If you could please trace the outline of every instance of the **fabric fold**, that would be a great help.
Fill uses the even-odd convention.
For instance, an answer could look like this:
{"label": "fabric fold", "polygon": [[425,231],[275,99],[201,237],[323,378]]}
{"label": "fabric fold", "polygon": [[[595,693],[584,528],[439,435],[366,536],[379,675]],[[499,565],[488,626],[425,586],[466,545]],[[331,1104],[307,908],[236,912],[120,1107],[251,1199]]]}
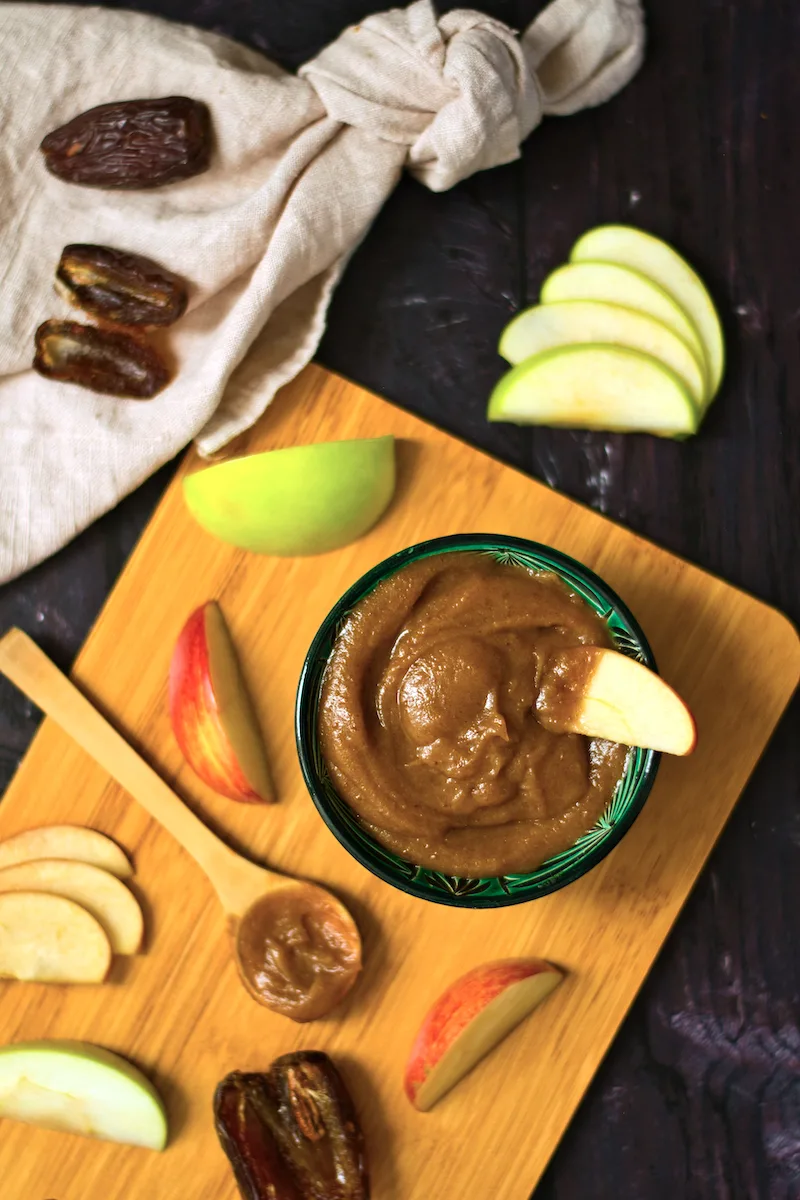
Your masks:
{"label": "fabric fold", "polygon": [[[502,23],[474,11],[457,10],[437,19],[431,0],[421,0],[353,26],[294,76],[257,53],[224,38],[134,12],[18,3],[0,4],[0,120],[4,133],[0,153],[0,488],[0,582],[12,578],[65,544],[195,438],[202,454],[214,453],[258,419],[277,391],[311,359],[323,334],[329,300],[350,256],[406,168],[432,190],[441,191],[473,173],[517,158],[520,143],[548,112],[566,113],[604,100],[627,82],[642,60],[644,19],[638,0],[554,0],[520,39]],[[150,402],[119,400],[41,378],[30,369],[35,329],[44,319],[69,315],[66,304],[53,293],[53,275],[63,247],[70,242],[91,242],[146,255],[189,281],[190,310],[167,334],[177,370],[173,382]],[[153,191],[117,192],[71,186],[46,173],[38,147],[43,134],[96,104],[182,93],[209,104],[216,138],[211,168],[200,176]]]}

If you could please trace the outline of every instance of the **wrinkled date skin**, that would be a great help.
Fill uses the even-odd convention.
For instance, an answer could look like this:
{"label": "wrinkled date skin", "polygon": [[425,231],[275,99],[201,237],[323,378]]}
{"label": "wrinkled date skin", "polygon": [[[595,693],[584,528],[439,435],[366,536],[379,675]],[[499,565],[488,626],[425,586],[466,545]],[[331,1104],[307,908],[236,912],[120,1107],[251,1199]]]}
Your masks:
{"label": "wrinkled date skin", "polygon": [[102,188],[127,189],[153,188],[200,174],[209,167],[211,143],[210,113],[204,104],[186,97],[168,97],[162,99],[126,101],[101,105],[85,112],[45,136],[40,146],[48,170],[63,181]]}
{"label": "wrinkled date skin", "polygon": [[70,321],[47,320],[36,331],[36,351],[33,366],[37,372],[48,378],[80,385],[94,391],[122,398],[148,399],[154,396],[169,382],[170,373],[156,352],[136,338],[124,332],[101,329]]}
{"label": "wrinkled date skin", "polygon": [[219,1139],[231,1163],[244,1200],[369,1200],[369,1183],[363,1137],[351,1099],[336,1067],[325,1053],[312,1051],[287,1054],[274,1062],[267,1074],[233,1072],[218,1085],[214,1099],[214,1116]]}
{"label": "wrinkled date skin", "polygon": [[99,318],[142,329],[150,329],[171,325],[183,315],[187,304],[187,288],[179,278],[145,257],[101,246],[75,244],[64,247],[56,273],[57,287],[69,302]]}

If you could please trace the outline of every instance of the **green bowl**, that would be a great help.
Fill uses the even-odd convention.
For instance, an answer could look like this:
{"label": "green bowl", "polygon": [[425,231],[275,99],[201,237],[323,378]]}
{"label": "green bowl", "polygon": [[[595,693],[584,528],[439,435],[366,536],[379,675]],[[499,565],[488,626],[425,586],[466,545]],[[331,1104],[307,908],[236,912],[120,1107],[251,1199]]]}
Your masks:
{"label": "green bowl", "polygon": [[324,620],[306,656],[299,683],[295,719],[297,747],[303,775],[314,804],[330,830],[355,859],[382,880],[414,896],[438,903],[467,908],[492,908],[538,899],[573,882],[599,863],[621,839],[640,812],[653,785],[661,755],[655,752],[633,747],[613,799],[599,821],[570,848],[550,858],[531,872],[483,878],[453,877],[404,860],[379,844],[362,826],[353,811],[337,793],[327,773],[318,739],[318,712],[323,675],[336,638],[351,609],[386,578],[415,560],[443,553],[478,552],[494,556],[497,560],[554,573],[606,621],[615,649],[656,670],[654,658],[640,626],[620,598],[587,567],[550,547],[515,537],[484,534],[460,534],[422,542],[397,553],[372,568],[343,595]]}

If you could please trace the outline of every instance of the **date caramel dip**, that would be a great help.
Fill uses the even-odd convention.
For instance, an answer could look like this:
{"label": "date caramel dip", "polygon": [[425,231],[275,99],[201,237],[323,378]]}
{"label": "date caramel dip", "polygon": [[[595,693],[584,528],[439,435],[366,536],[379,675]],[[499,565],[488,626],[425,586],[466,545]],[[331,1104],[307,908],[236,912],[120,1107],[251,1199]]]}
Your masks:
{"label": "date caramel dip", "polygon": [[570,846],[597,821],[609,803],[624,771],[628,748],[615,743],[547,730],[547,693],[538,686],[549,655],[577,645],[613,646],[605,623],[553,573],[537,572],[475,552],[451,552],[415,561],[384,580],[349,613],[337,637],[324,676],[318,714],[321,751],[334,786],[373,838],[405,860],[457,876],[492,876],[529,871]]}
{"label": "date caramel dip", "polygon": [[361,968],[361,942],[351,917],[332,896],[319,887],[304,884],[276,889],[255,902],[241,919],[236,938],[236,953],[240,974],[246,988],[255,999],[276,1011],[298,1022],[312,1021],[325,1015],[340,1002],[352,987]]}

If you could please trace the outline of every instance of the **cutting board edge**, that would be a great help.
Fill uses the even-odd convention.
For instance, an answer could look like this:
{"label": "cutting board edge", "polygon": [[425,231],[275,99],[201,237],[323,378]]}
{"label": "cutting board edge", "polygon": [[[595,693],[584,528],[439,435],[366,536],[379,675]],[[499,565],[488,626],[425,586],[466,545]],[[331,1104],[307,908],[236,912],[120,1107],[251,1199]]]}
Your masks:
{"label": "cutting board edge", "polygon": [[[670,935],[685,906],[686,901],[693,890],[699,875],[723,832],[738,799],[730,807],[730,809],[721,819],[713,843],[705,854],[673,916],[666,931],[660,939],[657,951],[643,969],[639,983],[630,998],[625,997],[624,1014],[619,1021],[615,1021],[598,1061],[587,1074],[585,1083],[581,1079],[580,1095],[575,1097],[575,1102],[565,1120],[561,1132],[568,1125],[576,1108],[584,1099],[599,1064],[603,1062],[614,1039],[622,1020],[626,1019],[647,978],[650,971],[662,952],[667,939]],[[584,514],[588,513],[591,518],[605,525],[610,525],[624,532],[626,536],[635,539],[637,543],[660,555],[666,556],[707,580],[713,580],[717,578],[667,551],[662,550],[654,544],[629,530],[592,509],[568,498],[527,475],[524,471],[503,464],[504,469],[525,480],[528,486],[532,485],[543,490],[557,499],[560,504],[581,509]],[[747,601],[748,605],[757,605],[761,611],[766,608],[770,618],[769,623],[777,644],[787,633],[785,626],[789,625],[794,646],[797,646],[797,633],[794,627],[784,614],[755,597],[718,579],[717,584],[731,593],[737,593]],[[774,722],[770,725],[769,736],[754,758],[747,775],[739,790],[740,795],[762,755],[791,698],[795,685],[788,686],[781,691],[786,691],[786,699],[776,714]],[[138,556],[146,547],[146,540],[149,533],[155,534],[159,516],[165,513],[160,505],[154,518],[134,549],[120,576],[120,583],[128,570],[132,569]],[[109,597],[91,631],[81,652],[76,659],[75,668],[80,674],[80,667],[86,653],[98,633],[98,627],[112,598]],[[197,459],[191,450],[179,465],[178,471],[168,490],[178,486],[178,481]],[[478,454],[494,463],[500,461],[482,451],[477,450],[466,441],[459,439],[452,439],[470,450],[471,454]],[[557,1146],[557,1140],[548,1152],[547,1161],[549,1161]],[[27,761],[40,735],[38,733],[30,751],[23,761]],[[389,405],[398,411],[411,415],[399,405]],[[541,1165],[536,1181],[541,1177],[545,1165]],[[773,623],[772,614],[781,619]],[[366,395],[371,396],[365,389],[358,389]],[[348,381],[338,376],[346,386]],[[97,662],[92,665],[97,669]]]}
{"label": "cutting board edge", "polygon": [[[303,376],[320,376],[319,384],[324,385],[327,376],[348,387],[354,387],[364,394],[430,427],[485,459],[498,464],[568,505],[576,507],[599,522],[611,525],[627,534],[642,548],[655,549],[669,556],[683,567],[701,573],[704,577],[732,590],[760,607],[772,621],[776,618],[785,625],[793,637],[797,662],[796,688],[800,682],[800,630],[780,608],[635,531],[620,521],[599,512],[586,502],[574,498],[514,465],[484,450],[479,446],[451,432],[443,426],[419,416],[398,402],[372,393],[363,385],[312,360],[276,394],[301,381]],[[175,474],[165,489],[152,516],[136,542],[90,628],[70,670],[79,668],[87,648],[118,586],[135,565],[135,558],[155,532],[159,518],[166,516],[161,510],[169,494],[178,491],[181,481],[193,466],[214,465],[205,462],[192,444],[183,453]],[[269,405],[248,432],[255,431],[259,423],[269,417]],[[248,551],[234,550],[240,556],[248,555]],[[486,529],[474,532],[491,532]]]}

